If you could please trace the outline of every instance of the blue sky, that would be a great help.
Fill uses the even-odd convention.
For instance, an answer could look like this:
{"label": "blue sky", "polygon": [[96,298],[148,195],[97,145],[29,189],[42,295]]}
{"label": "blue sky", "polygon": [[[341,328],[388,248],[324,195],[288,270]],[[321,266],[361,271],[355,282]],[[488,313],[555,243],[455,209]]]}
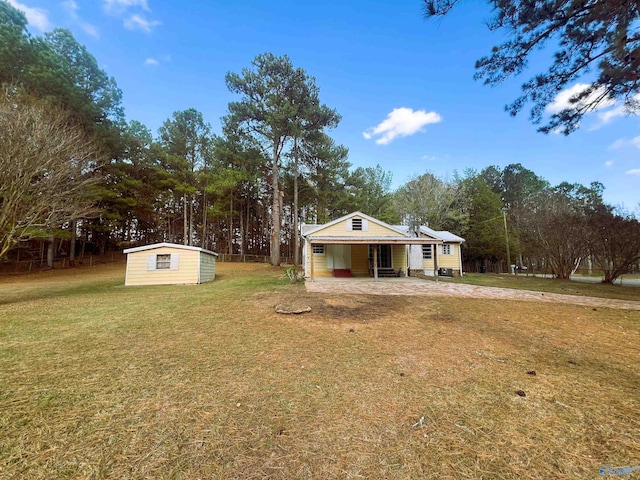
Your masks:
{"label": "blue sky", "polygon": [[[486,166],[519,163],[555,184],[565,181],[587,184],[596,180],[605,184],[605,201],[634,210],[640,205],[640,117],[624,115],[619,105],[610,105],[586,117],[579,131],[569,136],[540,134],[528,120],[528,111],[512,119],[502,108],[518,95],[520,84],[529,78],[528,73],[492,88],[473,80],[474,62],[501,41],[500,33],[490,33],[484,25],[492,14],[485,1],[464,1],[445,18],[426,22],[421,15],[421,1],[326,0],[317,2],[285,1],[70,0],[8,0],[27,14],[31,33],[38,35],[57,27],[69,28],[97,59],[101,67],[116,80],[122,91],[127,120],[139,120],[154,132],[175,111],[193,107],[201,111],[216,133],[220,133],[220,118],[225,115],[229,101],[239,99],[228,91],[223,78],[228,71],[240,72],[259,53],[289,54],[295,67],[302,67],[317,80],[321,101],[342,114],[342,124],[329,134],[350,149],[349,161],[355,166],[380,166],[393,172],[395,188],[417,174],[431,172],[443,178],[468,168],[480,170]],[[531,75],[544,68],[544,53],[532,62]]]}

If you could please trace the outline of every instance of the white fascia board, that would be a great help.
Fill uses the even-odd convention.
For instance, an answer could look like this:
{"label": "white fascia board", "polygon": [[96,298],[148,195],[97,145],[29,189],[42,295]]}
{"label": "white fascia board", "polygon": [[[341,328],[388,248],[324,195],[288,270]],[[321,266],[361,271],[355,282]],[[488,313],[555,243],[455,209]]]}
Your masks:
{"label": "white fascia board", "polygon": [[163,242],[154,244],[131,248],[123,250],[124,254],[132,253],[166,247],[184,250],[188,250],[201,252],[216,256],[220,256],[218,254],[212,251],[208,250],[198,247]]}
{"label": "white fascia board", "polygon": [[323,237],[319,236],[306,239],[313,245],[322,244],[400,244],[404,245],[411,244],[416,244],[420,245],[425,244],[441,244],[442,240],[430,238],[418,237],[397,237],[381,236],[377,237],[347,236],[327,236]]}
{"label": "white fascia board", "polygon": [[392,230],[406,237],[406,233],[399,229],[382,221],[358,211],[356,211],[325,224],[319,225],[314,229],[310,231],[303,235],[305,237],[313,234],[341,222],[357,216],[384,227]]}

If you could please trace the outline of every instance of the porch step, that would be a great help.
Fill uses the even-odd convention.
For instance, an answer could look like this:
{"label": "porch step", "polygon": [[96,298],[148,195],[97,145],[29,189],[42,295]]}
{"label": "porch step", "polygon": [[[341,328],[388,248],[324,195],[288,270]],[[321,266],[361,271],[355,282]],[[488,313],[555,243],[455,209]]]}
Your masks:
{"label": "porch step", "polygon": [[[378,277],[396,277],[400,276],[399,273],[392,268],[378,268]],[[374,273],[372,269],[369,276],[374,276]]]}
{"label": "porch step", "polygon": [[333,269],[332,274],[333,277],[348,278],[352,277],[352,275],[351,270],[347,269]]}

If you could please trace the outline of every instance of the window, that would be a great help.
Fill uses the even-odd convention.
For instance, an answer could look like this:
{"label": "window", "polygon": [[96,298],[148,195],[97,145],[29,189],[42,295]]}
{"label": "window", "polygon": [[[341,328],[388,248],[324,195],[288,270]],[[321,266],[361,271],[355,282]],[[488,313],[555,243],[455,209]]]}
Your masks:
{"label": "window", "polygon": [[179,253],[174,253],[170,254],[147,254],[147,271],[164,270],[178,270],[179,266]]}
{"label": "window", "polygon": [[171,267],[171,254],[158,254],[156,257],[156,268],[157,270],[166,269],[170,269]]}
{"label": "window", "polygon": [[362,219],[358,218],[354,218],[353,220],[352,218],[352,230],[355,231],[362,231],[363,229],[363,223]]}
{"label": "window", "polygon": [[325,251],[324,249],[324,245],[313,245],[313,253],[319,255],[324,255]]}
{"label": "window", "polygon": [[451,245],[443,245],[442,247],[442,251],[443,255],[451,255]]}
{"label": "window", "polygon": [[422,245],[422,258],[425,259],[432,259],[432,246],[430,245]]}

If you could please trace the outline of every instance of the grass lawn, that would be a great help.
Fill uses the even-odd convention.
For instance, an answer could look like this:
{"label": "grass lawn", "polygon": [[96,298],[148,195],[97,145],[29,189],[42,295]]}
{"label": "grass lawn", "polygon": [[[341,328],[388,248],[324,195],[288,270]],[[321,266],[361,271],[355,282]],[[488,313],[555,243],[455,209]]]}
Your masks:
{"label": "grass lawn", "polygon": [[[281,270],[264,265],[219,263],[216,281],[197,286],[123,287],[123,264],[0,279],[0,479],[106,478],[155,479],[346,478],[350,479],[477,478],[570,479],[599,477],[600,466],[640,466],[640,312],[520,301],[389,296],[309,294],[301,284],[289,284]],[[281,303],[312,306],[312,313],[294,316],[276,314],[274,307]]]}
{"label": "grass lawn", "polygon": [[590,283],[584,283],[577,281],[528,276],[524,274],[514,275],[494,274],[465,273],[463,277],[439,277],[439,281],[470,284],[475,285],[508,288],[564,294],[588,296],[625,300],[640,301],[640,287],[635,286],[615,285],[603,284],[598,282]]}

